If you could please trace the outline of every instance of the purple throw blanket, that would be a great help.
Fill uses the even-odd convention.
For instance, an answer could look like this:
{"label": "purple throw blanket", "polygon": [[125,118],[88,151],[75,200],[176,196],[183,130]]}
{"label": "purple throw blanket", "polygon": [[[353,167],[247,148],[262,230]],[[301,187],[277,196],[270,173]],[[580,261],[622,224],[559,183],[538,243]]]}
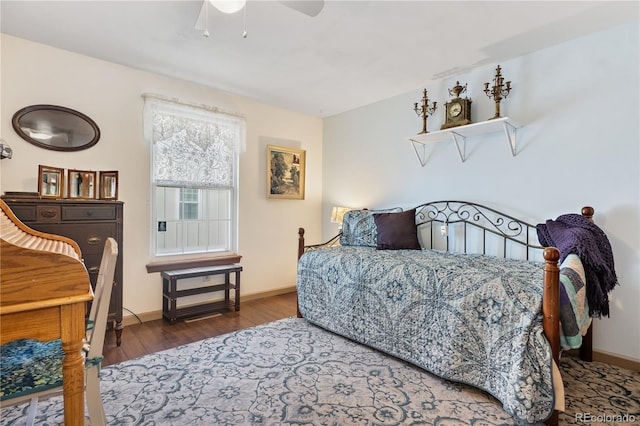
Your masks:
{"label": "purple throw blanket", "polygon": [[547,219],[546,224],[538,224],[536,228],[540,244],[546,247],[555,246],[561,253],[560,263],[570,254],[576,254],[583,263],[586,279],[587,298],[589,305],[589,314],[593,317],[609,316],[609,303],[608,294],[618,283],[615,271],[613,253],[608,239],[604,232],[590,220],[579,214],[566,214],[558,217],[555,221]]}

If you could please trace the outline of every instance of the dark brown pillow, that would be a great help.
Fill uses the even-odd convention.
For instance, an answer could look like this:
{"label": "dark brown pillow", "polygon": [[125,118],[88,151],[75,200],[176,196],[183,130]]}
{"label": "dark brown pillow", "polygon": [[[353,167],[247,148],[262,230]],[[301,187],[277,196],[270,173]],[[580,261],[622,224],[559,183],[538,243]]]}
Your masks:
{"label": "dark brown pillow", "polygon": [[420,250],[421,249],[417,236],[417,228],[415,222],[415,208],[407,211],[396,213],[382,213],[374,214],[374,218],[377,230],[377,243],[376,248],[379,250],[387,250],[410,249]]}

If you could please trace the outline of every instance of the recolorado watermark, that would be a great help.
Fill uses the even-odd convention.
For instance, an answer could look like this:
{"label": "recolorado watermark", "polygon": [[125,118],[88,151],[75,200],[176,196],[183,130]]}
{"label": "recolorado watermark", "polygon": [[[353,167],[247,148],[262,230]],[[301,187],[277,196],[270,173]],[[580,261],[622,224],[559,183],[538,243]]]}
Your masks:
{"label": "recolorado watermark", "polygon": [[612,422],[619,423],[636,423],[636,416],[631,414],[603,414],[581,413],[575,413],[575,419],[577,422],[590,423],[608,423]]}

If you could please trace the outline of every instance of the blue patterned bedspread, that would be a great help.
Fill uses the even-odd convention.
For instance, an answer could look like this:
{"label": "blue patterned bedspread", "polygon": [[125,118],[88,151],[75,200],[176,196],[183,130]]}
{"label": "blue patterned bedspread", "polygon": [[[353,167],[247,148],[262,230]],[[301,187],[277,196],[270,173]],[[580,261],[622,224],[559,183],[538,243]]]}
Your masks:
{"label": "blue patterned bedspread", "polygon": [[374,248],[349,246],[324,248],[307,252],[299,260],[297,285],[300,311],[307,320],[324,328],[402,359],[449,380],[466,383],[487,391],[501,401],[505,410],[521,423],[535,423],[544,421],[552,414],[554,402],[551,367],[552,353],[543,331],[541,311],[542,301],[542,265],[537,263],[475,255],[462,255],[429,250],[378,250]]}

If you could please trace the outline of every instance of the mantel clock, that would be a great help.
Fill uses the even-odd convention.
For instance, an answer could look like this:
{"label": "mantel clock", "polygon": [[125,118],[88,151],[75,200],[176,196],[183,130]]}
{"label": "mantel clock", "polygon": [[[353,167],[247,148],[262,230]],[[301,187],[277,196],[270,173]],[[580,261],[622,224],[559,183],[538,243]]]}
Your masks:
{"label": "mantel clock", "polygon": [[445,104],[445,122],[441,127],[441,129],[446,129],[463,125],[471,124],[471,99],[467,98],[460,98],[459,95],[466,91],[467,85],[461,86],[458,80],[455,86],[451,89],[449,91],[450,96],[455,96],[454,98]]}

